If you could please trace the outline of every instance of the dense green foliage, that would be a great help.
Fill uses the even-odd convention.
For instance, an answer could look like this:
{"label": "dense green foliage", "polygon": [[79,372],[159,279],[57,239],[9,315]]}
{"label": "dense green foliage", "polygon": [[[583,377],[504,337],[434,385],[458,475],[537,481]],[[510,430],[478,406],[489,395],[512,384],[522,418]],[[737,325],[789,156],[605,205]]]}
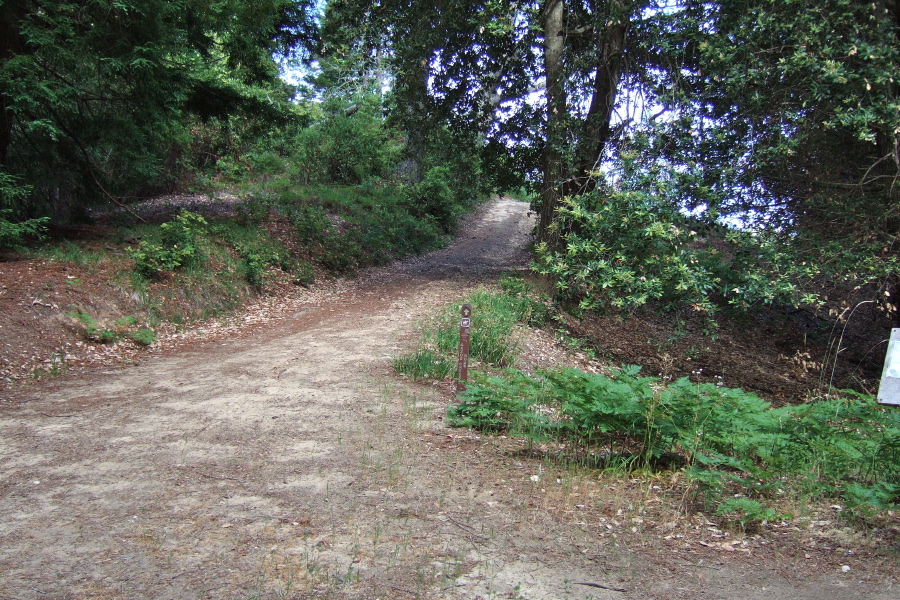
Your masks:
{"label": "dense green foliage", "polygon": [[[840,499],[860,515],[900,504],[900,413],[878,405],[872,397],[845,390],[818,401],[776,408],[753,394],[714,383],[696,383],[686,377],[675,380],[639,376],[640,366],[613,369],[608,375],[583,372],[573,368],[545,369],[531,375],[515,369],[518,329],[528,323],[539,327],[549,322],[546,306],[533,298],[533,291],[519,279],[504,279],[500,293],[481,290],[464,300],[473,305],[472,354],[483,371],[470,371],[471,381],[458,404],[447,409],[449,424],[523,437],[564,462],[593,468],[679,470],[687,474],[694,496],[721,514],[733,515],[743,522],[773,519],[788,501]],[[458,310],[449,308],[435,322],[424,325],[422,342],[416,351],[395,360],[395,369],[415,379],[444,378],[452,376],[458,339]]]}
{"label": "dense green foliage", "polygon": [[631,310],[649,303],[669,310],[688,305],[710,317],[722,306],[743,310],[761,306],[815,304],[819,300],[803,289],[819,272],[816,267],[798,260],[796,252],[778,240],[777,236],[716,226],[685,214],[645,192],[604,189],[563,199],[559,206],[557,227],[564,231],[559,249],[541,246],[536,270],[553,276],[561,296],[579,301],[581,309],[599,311],[610,308]]}
{"label": "dense green foliage", "polygon": [[668,193],[692,207],[703,206],[718,216],[735,213],[796,229],[817,231],[829,235],[884,231],[892,204],[891,178],[897,174],[896,137],[900,119],[894,74],[900,61],[897,3],[844,0],[818,0],[813,11],[809,2],[724,0],[717,2],[685,2],[683,10],[651,25],[654,42],[669,51],[676,48],[681,57],[679,77],[644,74],[649,89],[670,111],[653,122],[645,121],[629,150],[642,154],[642,169],[656,168],[672,184]]}
{"label": "dense green foliage", "polygon": [[[756,0],[636,0],[442,3],[349,1],[329,3],[325,22],[326,56],[350,73],[393,76],[391,117],[406,131],[431,132],[446,125],[481,149],[484,168],[499,183],[510,170],[540,185],[541,241],[565,292],[579,286],[590,306],[659,300],[664,307],[682,301],[709,310],[719,303],[744,308],[766,303],[814,302],[823,283],[840,281],[850,287],[865,285],[884,310],[897,315],[892,298],[897,295],[897,191],[900,106],[895,75],[900,64],[900,7],[896,1],[822,0],[815,2]],[[588,226],[580,213],[602,207],[605,195],[610,205],[647,207],[640,229],[661,231],[671,225],[699,233],[693,242],[655,239],[665,254],[654,260],[641,246],[620,249],[610,242],[620,213],[604,209]],[[731,275],[708,262],[717,244],[728,247],[717,260]],[[596,265],[620,257],[627,273]],[[571,279],[591,264],[593,282]],[[422,142],[412,135],[406,151],[413,155]],[[623,235],[629,245],[643,236],[631,230]],[[607,236],[588,249],[593,234]]]}
{"label": "dense green foliage", "polygon": [[[431,217],[417,217],[410,209],[405,191],[399,187],[353,186],[302,187],[290,186],[278,193],[255,191],[235,206],[236,214],[203,214],[182,210],[160,224],[135,223],[124,210],[117,215],[118,223],[105,229],[102,238],[76,242],[54,237],[33,250],[19,250],[36,259],[76,266],[74,271],[106,280],[132,304],[133,323],[119,323],[115,314],[96,314],[92,306],[72,304],[65,309],[86,341],[105,344],[127,338],[144,346],[154,342],[153,330],[161,323],[186,324],[193,321],[224,317],[258,294],[284,290],[289,285],[308,286],[321,279],[442,246],[447,238]],[[82,286],[79,277],[69,277],[67,285]]]}
{"label": "dense green foliage", "polygon": [[[242,275],[256,289],[265,286],[265,269],[291,261],[298,281],[311,283],[315,267],[339,273],[436,246],[454,226],[458,216],[488,191],[476,155],[451,147],[452,136],[440,130],[419,148],[423,177],[407,177],[402,168],[405,133],[386,122],[382,93],[362,85],[350,90],[321,73],[312,88],[293,88],[278,79],[278,60],[310,58],[318,37],[310,1],[270,0],[211,2],[205,0],[136,2],[36,2],[20,0],[2,5],[0,24],[6,36],[0,57],[0,97],[4,120],[0,141],[3,244],[8,246],[35,239],[45,221],[26,217],[46,214],[60,221],[91,219],[90,212],[106,202],[124,206],[137,197],[175,188],[213,189],[226,185],[245,198],[244,215],[257,227],[273,217],[288,220],[307,252],[302,258],[262,249],[251,238],[226,242],[239,257]],[[208,228],[199,216],[184,215],[161,227],[141,230],[142,244],[129,250],[138,274],[149,279],[207,262],[206,247],[223,225]]]}
{"label": "dense green foliage", "polygon": [[314,35],[310,3],[287,0],[220,1],[200,0],[79,0],[9,0],[0,9],[0,162],[5,172],[21,177],[33,190],[18,202],[18,208],[63,218],[82,213],[86,204],[98,198],[115,199],[169,186],[179,177],[192,125],[206,119],[241,113],[276,122],[291,118],[290,91],[277,78],[278,70],[271,54],[275,51],[291,52],[300,43],[312,44]]}
{"label": "dense green foliage", "polygon": [[639,367],[626,367],[607,376],[568,369],[541,372],[532,377],[512,369],[500,376],[484,377],[464,393],[462,403],[449,410],[452,425],[506,431],[541,441],[565,442],[572,453],[599,465],[646,466],[680,464],[715,504],[721,503],[721,493],[738,494],[754,502],[720,504],[720,511],[760,511],[768,499],[790,491],[804,497],[841,499],[862,510],[888,508],[900,502],[900,414],[876,404],[873,398],[848,392],[845,397],[774,409],[755,395],[711,384],[695,384],[686,377],[666,385],[657,378],[638,376]]}
{"label": "dense green foliage", "polygon": [[[416,181],[431,168],[464,162],[473,165],[483,165],[484,174],[493,185],[507,186],[511,181],[521,182],[525,172],[524,163],[511,158],[511,150],[494,136],[485,137],[495,119],[494,111],[511,85],[517,94],[525,94],[529,84],[528,65],[516,55],[516,49],[528,49],[528,42],[516,39],[528,30],[524,24],[514,24],[509,5],[499,2],[473,2],[455,1],[438,4],[422,2],[370,2],[364,1],[328,2],[323,26],[324,47],[322,54],[324,77],[331,85],[340,87],[379,86],[390,83],[389,105],[391,122],[405,133],[406,174]],[[520,122],[519,133],[534,141],[534,131]],[[464,181],[472,179],[473,172],[459,169]],[[438,156],[442,164],[436,164],[425,155]]]}
{"label": "dense green foliage", "polygon": [[[411,212],[450,232],[460,212],[491,189],[530,182],[542,190],[540,238],[546,242],[544,269],[556,274],[566,294],[576,289],[586,306],[689,303],[709,312],[720,303],[742,308],[767,303],[814,301],[815,286],[836,280],[869,287],[884,309],[895,314],[898,147],[900,112],[894,74],[900,61],[897,1],[829,0],[773,2],[769,0],[635,0],[441,3],[352,0],[327,3],[319,24],[311,1],[109,0],[11,0],[0,8],[0,173],[28,193],[3,193],[6,238],[20,240],[40,224],[28,217],[84,218],[92,201],[116,202],[177,186],[267,180],[276,191],[292,185],[401,185]],[[279,81],[275,56],[314,59],[309,88],[296,89]],[[616,220],[637,206],[640,223],[615,241]],[[698,232],[691,241],[674,232]]]}
{"label": "dense green foliage", "polygon": [[[722,1],[716,2],[683,2],[674,11],[635,23],[635,34],[645,36],[647,50],[657,57],[668,57],[666,69],[652,61],[630,77],[631,84],[642,90],[643,102],[652,107],[625,130],[616,152],[603,170],[614,183],[610,198],[614,204],[619,193],[641,193],[660,208],[653,210],[657,224],[664,227],[675,213],[690,214],[688,229],[698,230],[705,240],[707,227],[743,228],[736,254],[746,249],[754,260],[729,265],[745,283],[723,280],[721,299],[742,307],[759,300],[785,302],[813,301],[825,282],[843,281],[850,286],[866,286],[883,309],[897,317],[892,298],[898,281],[897,226],[897,132],[900,128],[900,103],[893,78],[900,64],[899,13],[897,2],[870,3],[852,0],[821,0],[812,11],[809,2]],[[678,279],[678,284],[691,287],[694,279],[709,279],[702,259],[697,270]],[[640,275],[655,279],[657,273],[651,268]],[[726,238],[735,234],[719,233],[710,237]],[[581,206],[597,205],[590,198]]]}
{"label": "dense green foliage", "polygon": [[[272,267],[296,277],[296,283],[307,285],[313,281],[313,265],[329,273],[345,273],[360,267],[382,264],[394,259],[438,247],[444,242],[444,235],[431,216],[417,217],[411,212],[404,189],[385,187],[366,190],[348,187],[322,187],[318,188],[290,188],[279,194],[256,194],[239,206],[239,219],[220,218],[210,221],[193,212],[182,211],[170,221],[158,226],[141,226],[123,233],[141,237],[141,243],[127,251],[139,275],[152,280],[164,272],[200,267],[209,263],[215,253],[228,248],[239,261],[239,270],[252,286],[260,288],[264,286],[266,269]],[[286,223],[291,250],[265,232],[264,226],[273,220]]]}
{"label": "dense green foliage", "polygon": [[160,227],[159,244],[142,240],[138,247],[129,251],[129,255],[135,262],[135,270],[146,277],[152,277],[160,270],[171,271],[203,259],[199,246],[201,238],[207,233],[207,222],[201,215],[187,211],[181,211],[173,221],[164,224]]}
{"label": "dense green foliage", "polygon": [[[319,25],[310,0],[8,0],[0,4],[0,249],[40,240],[49,220],[88,220],[97,204],[121,205],[160,191],[228,187],[242,198],[236,220],[184,212],[161,225],[127,221],[117,235],[137,238],[127,282],[157,318],[185,319],[219,314],[275,280],[309,285],[319,273],[344,273],[438,246],[465,210],[491,190],[527,185],[540,191],[539,270],[552,276],[561,294],[590,310],[688,306],[711,317],[724,306],[743,311],[762,305],[817,304],[824,285],[864,286],[896,318],[900,290],[898,190],[900,163],[900,96],[895,78],[900,66],[900,4],[895,0],[751,0],[447,1],[347,0],[327,3]],[[608,378],[562,370],[530,376],[513,371],[476,385],[453,414],[458,424],[553,439],[597,460],[651,465],[674,455],[707,490],[742,494],[720,508],[758,514],[784,474],[803,473],[799,491],[877,508],[897,502],[897,421],[866,398],[851,396],[778,410],[745,393],[681,380],[667,385],[627,368]],[[475,293],[473,358],[495,369],[513,366],[520,324],[546,321],[549,310],[519,283],[507,279],[504,294]],[[414,378],[451,376],[458,335],[455,310],[431,326],[420,350],[395,365]],[[134,322],[104,326],[84,311],[72,313],[92,341],[106,342],[123,335],[151,342],[153,333]],[[279,61],[306,58],[310,87],[293,87],[278,79]],[[67,242],[43,249],[44,255],[89,264],[104,259]],[[177,282],[164,296],[156,295],[162,281]]]}
{"label": "dense green foliage", "polygon": [[31,219],[17,219],[14,209],[3,208],[30,193],[28,188],[18,183],[16,179],[0,171],[0,249],[16,247],[36,238],[40,239],[43,234],[48,218],[42,217]]}
{"label": "dense green foliage", "polygon": [[19,220],[14,218],[14,212],[10,209],[0,209],[0,249],[17,247],[29,241],[36,239],[40,239],[43,235],[48,218],[44,217],[24,220]]}

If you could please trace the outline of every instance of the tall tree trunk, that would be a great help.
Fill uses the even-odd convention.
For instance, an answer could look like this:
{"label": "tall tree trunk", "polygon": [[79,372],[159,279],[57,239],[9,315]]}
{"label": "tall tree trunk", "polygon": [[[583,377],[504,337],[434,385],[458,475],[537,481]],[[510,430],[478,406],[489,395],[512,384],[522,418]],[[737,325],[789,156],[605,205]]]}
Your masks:
{"label": "tall tree trunk", "polygon": [[[20,23],[26,12],[26,0],[5,0],[0,5],[0,66],[23,50],[23,41],[20,30]],[[6,165],[9,147],[11,142],[14,115],[8,97],[0,91],[0,165]]]}
{"label": "tall tree trunk", "polygon": [[565,142],[565,119],[567,111],[567,101],[563,60],[564,42],[564,8],[562,0],[547,0],[544,9],[544,61],[547,103],[546,141],[543,156],[543,176],[542,201],[539,230],[539,240],[554,248],[559,242],[559,232],[552,227],[560,196],[560,183],[562,179],[562,148]]}
{"label": "tall tree trunk", "polygon": [[426,64],[419,62],[413,62],[414,67],[407,70],[400,85],[402,92],[408,100],[404,113],[401,118],[401,125],[406,131],[406,139],[404,155],[404,159],[399,167],[399,174],[412,183],[417,183],[421,181],[424,175],[423,170],[423,161],[427,150],[428,134],[426,124],[429,123],[428,116],[428,78],[429,72]]}
{"label": "tall tree trunk", "polygon": [[594,180],[591,174],[596,168],[610,139],[612,128],[611,122],[616,103],[623,65],[625,43],[629,22],[632,2],[628,0],[620,0],[612,3],[606,29],[600,29],[595,32],[594,39],[600,50],[599,58],[594,79],[591,102],[576,152],[576,172],[570,185],[566,188],[566,193],[576,193],[588,191],[592,187]]}

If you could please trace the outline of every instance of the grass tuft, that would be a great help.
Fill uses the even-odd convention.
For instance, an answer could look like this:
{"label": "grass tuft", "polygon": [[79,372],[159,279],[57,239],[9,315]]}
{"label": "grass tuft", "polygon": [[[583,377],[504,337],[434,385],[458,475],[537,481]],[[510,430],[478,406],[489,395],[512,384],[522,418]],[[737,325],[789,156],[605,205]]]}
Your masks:
{"label": "grass tuft", "polygon": [[393,361],[393,366],[396,371],[407,376],[414,381],[429,379],[441,380],[454,375],[456,365],[445,356],[428,349],[419,349],[412,353],[398,358]]}

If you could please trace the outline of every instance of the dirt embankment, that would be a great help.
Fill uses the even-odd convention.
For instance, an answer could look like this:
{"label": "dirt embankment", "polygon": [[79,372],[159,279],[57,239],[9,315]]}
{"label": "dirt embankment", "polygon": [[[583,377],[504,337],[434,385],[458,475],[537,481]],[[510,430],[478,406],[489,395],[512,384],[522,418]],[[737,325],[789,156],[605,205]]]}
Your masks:
{"label": "dirt embankment", "polygon": [[[724,530],[701,514],[688,517],[664,511],[668,482],[660,477],[629,486],[593,473],[560,473],[534,459],[517,440],[488,439],[442,426],[445,391],[402,383],[390,374],[390,359],[411,345],[417,321],[501,272],[525,267],[525,244],[533,224],[525,205],[498,199],[468,224],[459,240],[449,249],[371,273],[349,284],[282,301],[282,316],[237,329],[196,334],[176,352],[163,352],[127,369],[113,368],[46,379],[5,396],[0,411],[0,598],[216,598],[823,598],[896,598],[892,560],[863,545],[828,545],[841,532],[816,536],[840,520],[819,520],[806,533],[786,524],[756,535]],[[560,353],[545,339],[529,339],[533,360]]]}

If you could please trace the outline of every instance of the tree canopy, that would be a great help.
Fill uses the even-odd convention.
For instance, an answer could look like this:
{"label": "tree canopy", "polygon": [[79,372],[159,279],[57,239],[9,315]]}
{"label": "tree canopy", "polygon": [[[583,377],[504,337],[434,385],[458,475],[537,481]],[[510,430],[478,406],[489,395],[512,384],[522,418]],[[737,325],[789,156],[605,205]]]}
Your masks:
{"label": "tree canopy", "polygon": [[31,188],[29,210],[63,216],[70,215],[93,196],[120,197],[165,185],[176,169],[192,121],[247,111],[278,119],[291,92],[279,79],[273,53],[297,52],[314,46],[317,33],[312,2],[288,0],[5,0],[0,7],[0,161],[4,170]]}
{"label": "tree canopy", "polygon": [[[897,92],[900,10],[896,1],[819,0],[815,2],[756,0],[546,0],[539,2],[439,2],[348,0],[329,3],[323,32],[328,55],[354,53],[360,66],[374,59],[391,64],[395,116],[419,133],[442,123],[467,132],[491,164],[541,182],[541,239],[548,243],[548,261],[565,260],[566,236],[591,235],[588,225],[565,218],[582,197],[593,212],[615,193],[641,193],[650,198],[652,220],[689,228],[703,225],[759,232],[754,243],[776,244],[766,256],[784,256],[780,266],[763,259],[756,262],[772,281],[782,280],[782,295],[761,291],[763,300],[800,298],[801,282],[832,275],[873,283],[890,295],[896,279],[900,112]],[[589,278],[587,264],[610,259],[609,244],[598,243],[591,260],[570,272]],[[791,264],[816,267],[793,270],[788,285],[782,277]],[[570,206],[560,212],[563,197]],[[561,282],[578,288],[579,281]]]}
{"label": "tree canopy", "polygon": [[[366,129],[351,116],[361,105],[380,147],[397,147],[394,131],[401,131],[404,158],[394,174],[416,185],[430,183],[456,181],[471,194],[486,182],[507,188],[526,183],[538,190],[543,268],[555,274],[562,289],[582,294],[615,293],[625,304],[674,298],[662,292],[640,293],[628,281],[645,278],[696,291],[688,300],[697,306],[809,300],[807,284],[828,280],[873,285],[885,308],[896,313],[898,202],[900,105],[895,75],[900,65],[900,4],[895,0],[548,0],[504,1],[332,0],[318,16],[313,0],[7,0],[0,5],[0,210],[69,218],[93,198],[121,199],[164,188],[212,152],[197,140],[235,138],[236,118],[245,132],[283,127],[320,150],[328,146],[335,162],[328,169],[348,183],[391,170],[381,155],[351,169],[340,163],[350,137],[333,144],[321,140],[335,132]],[[317,89],[303,106],[290,102],[295,90],[278,79],[277,55],[301,54],[318,64]],[[630,253],[620,246],[625,217],[634,209],[642,213]],[[698,279],[696,245],[716,246],[715,266]],[[640,242],[663,239],[651,255]],[[313,112],[323,119],[308,129]],[[723,276],[739,269],[747,278]],[[352,151],[368,156],[363,142]]]}

